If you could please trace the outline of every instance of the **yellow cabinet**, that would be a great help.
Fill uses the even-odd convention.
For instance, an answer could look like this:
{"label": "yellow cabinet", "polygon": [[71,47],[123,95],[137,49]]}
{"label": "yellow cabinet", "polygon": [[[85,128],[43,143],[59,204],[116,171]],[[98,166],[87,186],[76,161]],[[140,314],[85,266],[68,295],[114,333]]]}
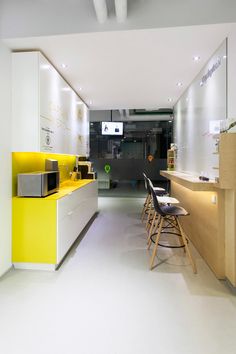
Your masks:
{"label": "yellow cabinet", "polygon": [[57,265],[57,254],[56,250],[57,242],[57,200],[49,200],[46,198],[22,198],[14,197],[13,200],[13,249],[12,251],[13,263],[44,263]]}
{"label": "yellow cabinet", "polygon": [[59,192],[45,198],[25,198],[13,197],[13,261],[15,268],[30,269],[38,269],[55,270],[88,222],[97,211],[97,180],[82,180],[63,187]]}

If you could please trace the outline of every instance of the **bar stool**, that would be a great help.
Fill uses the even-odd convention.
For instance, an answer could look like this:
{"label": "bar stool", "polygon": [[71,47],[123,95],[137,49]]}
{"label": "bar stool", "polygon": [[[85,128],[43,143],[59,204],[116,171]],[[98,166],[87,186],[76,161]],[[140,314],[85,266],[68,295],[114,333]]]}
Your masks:
{"label": "bar stool", "polygon": [[[147,190],[147,194],[146,199],[144,203],[143,210],[142,208],[141,219],[143,223],[144,219],[145,215],[149,214],[149,213],[151,206],[152,201],[151,192],[148,181],[148,178],[145,173],[143,173],[145,188]],[[155,191],[156,195],[163,196],[161,195],[166,195],[167,193],[165,189],[160,187],[153,187],[154,191]]]}
{"label": "bar stool", "polygon": [[[147,219],[146,226],[147,231],[152,229],[152,224],[155,218],[155,212],[153,204],[152,196],[150,200],[150,205]],[[155,193],[157,197],[160,204],[177,204],[180,202],[175,198],[171,197],[170,198],[168,194],[162,195]],[[155,192],[155,188],[153,186],[152,182],[148,177],[146,180],[148,190],[150,190],[150,194],[151,194],[151,190],[154,190]]]}
{"label": "bar stool", "polygon": [[175,248],[183,247],[186,251],[193,269],[193,273],[197,273],[196,266],[188,246],[188,241],[181,225],[179,221],[179,217],[184,217],[190,214],[183,208],[179,206],[173,205],[160,205],[157,196],[151,186],[151,192],[155,213],[153,218],[152,229],[149,235],[148,246],[149,250],[152,243],[152,237],[156,232],[158,230],[150,262],[150,270],[154,269],[153,268],[154,262],[156,256],[160,238],[161,234],[165,228],[165,223],[179,230],[179,234],[175,234],[180,236],[183,242],[180,246],[175,246]]}

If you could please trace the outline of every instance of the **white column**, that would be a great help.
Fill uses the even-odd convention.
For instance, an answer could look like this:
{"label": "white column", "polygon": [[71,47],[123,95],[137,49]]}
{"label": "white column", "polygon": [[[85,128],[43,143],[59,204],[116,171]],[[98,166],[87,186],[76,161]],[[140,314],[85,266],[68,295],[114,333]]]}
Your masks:
{"label": "white column", "polygon": [[11,266],[11,217],[12,177],[11,154],[11,54],[7,47],[0,40],[0,91],[1,95],[0,108],[0,122],[1,126],[0,133],[0,163],[1,167],[0,184],[0,276],[6,272]]}

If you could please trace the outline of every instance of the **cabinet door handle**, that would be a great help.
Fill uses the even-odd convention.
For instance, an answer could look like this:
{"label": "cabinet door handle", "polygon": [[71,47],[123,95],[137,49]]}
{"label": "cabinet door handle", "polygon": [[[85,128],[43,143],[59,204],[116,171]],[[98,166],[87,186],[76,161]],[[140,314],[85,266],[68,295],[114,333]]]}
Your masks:
{"label": "cabinet door handle", "polygon": [[73,211],[70,211],[66,214],[69,216],[73,214]]}

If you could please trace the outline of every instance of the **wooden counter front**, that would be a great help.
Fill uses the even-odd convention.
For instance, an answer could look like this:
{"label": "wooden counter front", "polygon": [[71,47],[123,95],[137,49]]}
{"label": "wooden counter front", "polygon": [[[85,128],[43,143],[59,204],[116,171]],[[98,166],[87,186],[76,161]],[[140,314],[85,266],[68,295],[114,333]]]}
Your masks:
{"label": "wooden counter front", "polygon": [[235,189],[229,189],[231,185],[228,183],[224,183],[223,179],[221,183],[214,183],[214,181],[204,182],[195,177],[185,173],[174,171],[161,171],[160,174],[171,181],[171,195],[179,200],[181,205],[190,213],[190,217],[181,218],[181,222],[187,235],[203,258],[219,279],[228,279],[235,288],[236,286],[236,222],[235,218],[236,210],[236,193]]}
{"label": "wooden counter front", "polygon": [[183,173],[175,171],[161,171],[160,174],[171,181],[171,195],[180,201],[180,205],[184,207],[190,214],[188,217],[180,218],[180,220],[187,235],[194,245],[202,257],[214,272],[217,278],[221,279],[225,279],[225,204],[224,191],[216,187],[214,181],[205,182],[200,180],[196,177]]}

